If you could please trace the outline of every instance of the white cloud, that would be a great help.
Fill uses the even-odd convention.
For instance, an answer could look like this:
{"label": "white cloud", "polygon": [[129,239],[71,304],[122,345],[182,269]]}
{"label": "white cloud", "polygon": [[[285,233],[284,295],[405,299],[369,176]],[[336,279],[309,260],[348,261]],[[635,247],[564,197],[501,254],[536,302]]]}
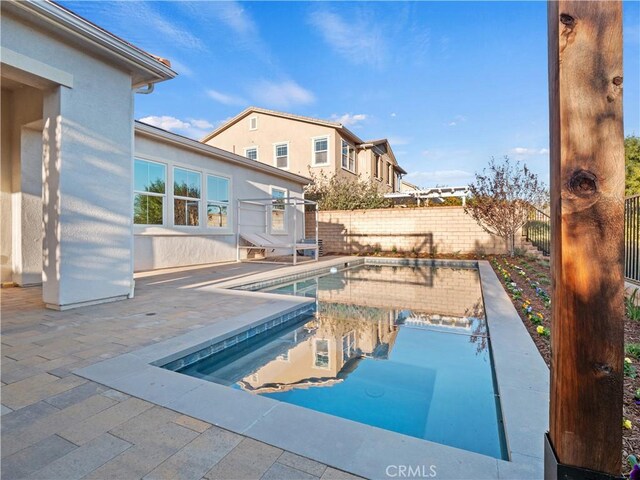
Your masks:
{"label": "white cloud", "polygon": [[365,114],[352,114],[346,113],[340,116],[333,114],[331,118],[341,124],[348,127],[351,126],[357,126],[364,121],[369,117]]}
{"label": "white cloud", "polygon": [[250,14],[240,2],[232,1],[199,1],[195,2],[175,2],[185,12],[199,25],[210,30],[220,30],[222,25],[231,31],[233,35],[227,35],[233,46],[242,48],[251,52],[262,61],[269,64],[273,62],[273,57],[268,46],[261,36],[258,26]]}
{"label": "white cloud", "polygon": [[213,89],[209,89],[206,93],[211,98],[216,101],[225,105],[245,106],[249,103],[243,98],[235,95],[229,94],[224,93]]}
{"label": "white cloud", "polygon": [[113,32],[135,45],[152,53],[162,55],[171,60],[175,53],[177,48],[191,52],[196,51],[207,51],[207,45],[198,36],[193,34],[194,30],[187,21],[182,21],[176,16],[168,16],[157,8],[158,2],[126,1],[118,2],[75,2],[73,7],[75,12],[87,18],[100,18],[109,19],[113,28]]}
{"label": "white cloud", "polygon": [[389,115],[394,118],[398,115],[394,112]]}
{"label": "white cloud", "polygon": [[314,94],[293,81],[289,80],[282,82],[277,82],[265,80],[260,80],[251,89],[252,98],[261,105],[279,108],[287,108],[298,105],[305,105],[313,103],[316,100]]}
{"label": "white cloud", "polygon": [[461,115],[457,115],[453,119],[446,123],[447,126],[452,127],[456,126],[462,123],[466,122],[467,118],[465,116]]}
{"label": "white cloud", "polygon": [[194,139],[199,139],[209,133],[215,126],[208,121],[203,119],[195,119],[181,120],[172,116],[148,116],[140,119],[141,122],[169,131],[181,134]]}
{"label": "white cloud", "polygon": [[426,187],[438,185],[459,186],[463,186],[468,184],[473,180],[474,174],[470,171],[453,169],[451,170],[444,170],[424,171],[412,172],[403,177],[408,181],[412,183],[426,186]]}
{"label": "white cloud", "polygon": [[509,150],[512,155],[522,156],[545,155],[549,153],[549,150],[546,148],[534,148],[516,147]]}
{"label": "white cloud", "polygon": [[171,131],[184,129],[190,127],[190,124],[179,119],[175,117],[169,116],[148,116],[140,119],[141,122],[167,130]]}
{"label": "white cloud", "polygon": [[245,9],[237,2],[220,2],[216,4],[219,14],[218,18],[235,32],[242,35],[255,33],[256,29],[256,26],[253,20],[247,13]]}
{"label": "white cloud", "polygon": [[189,119],[189,123],[194,127],[201,129],[213,129],[214,125],[208,121],[203,119]]}
{"label": "white cloud", "polygon": [[187,29],[181,27],[165,18],[153,9],[145,2],[123,2],[119,7],[124,8],[126,13],[131,21],[137,20],[138,27],[143,24],[146,30],[151,28],[161,35],[160,37],[170,41],[175,45],[191,50],[206,50],[205,44]]}
{"label": "white cloud", "polygon": [[349,61],[356,64],[367,64],[379,67],[385,63],[387,55],[387,49],[384,39],[383,28],[372,28],[373,23],[366,20],[362,14],[345,20],[340,15],[323,8],[313,9],[310,15],[309,21],[319,32],[325,41],[339,54]]}

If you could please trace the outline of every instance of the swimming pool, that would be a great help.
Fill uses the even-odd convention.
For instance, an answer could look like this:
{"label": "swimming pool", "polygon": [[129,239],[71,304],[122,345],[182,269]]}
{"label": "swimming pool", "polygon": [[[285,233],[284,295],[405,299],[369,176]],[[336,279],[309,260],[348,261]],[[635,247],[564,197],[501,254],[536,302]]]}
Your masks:
{"label": "swimming pool", "polygon": [[237,340],[213,354],[177,369],[181,373],[266,397],[392,431],[499,458],[506,458],[500,402],[496,390],[479,276],[477,269],[414,266],[361,265],[260,289],[265,292],[315,298],[315,309]]}

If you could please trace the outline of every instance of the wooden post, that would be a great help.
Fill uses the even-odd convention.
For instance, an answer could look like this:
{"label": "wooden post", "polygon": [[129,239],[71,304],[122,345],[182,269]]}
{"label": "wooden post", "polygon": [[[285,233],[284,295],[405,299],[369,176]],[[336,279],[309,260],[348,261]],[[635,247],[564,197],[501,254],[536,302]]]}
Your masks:
{"label": "wooden post", "polygon": [[[621,471],[623,380],[623,311],[624,142],[622,108],[622,8],[620,0],[603,1],[559,0],[548,3],[549,49],[551,225],[553,235],[551,245],[552,295],[550,427],[549,439],[558,463],[601,472],[618,477]],[[546,478],[555,478],[546,468]]]}

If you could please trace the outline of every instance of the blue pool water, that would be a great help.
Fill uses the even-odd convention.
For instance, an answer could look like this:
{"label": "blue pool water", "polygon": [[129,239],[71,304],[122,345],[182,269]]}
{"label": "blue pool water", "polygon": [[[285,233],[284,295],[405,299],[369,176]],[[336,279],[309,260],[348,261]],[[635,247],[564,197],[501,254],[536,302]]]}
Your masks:
{"label": "blue pool water", "polygon": [[306,296],[317,299],[315,313],[295,320],[233,346],[184,368],[180,372],[293,404],[385,429],[499,458],[505,458],[504,438],[498,398],[496,393],[478,272],[473,269],[398,267],[365,265],[266,289],[272,293]]}

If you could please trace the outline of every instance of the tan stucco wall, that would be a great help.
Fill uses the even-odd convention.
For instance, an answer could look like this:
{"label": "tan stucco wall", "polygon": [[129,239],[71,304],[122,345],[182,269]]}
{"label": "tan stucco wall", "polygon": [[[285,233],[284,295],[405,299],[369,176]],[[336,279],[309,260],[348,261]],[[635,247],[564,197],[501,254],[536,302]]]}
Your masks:
{"label": "tan stucco wall", "polygon": [[[402,208],[343,211],[323,211],[319,213],[319,237],[323,243],[324,253],[363,253],[377,250],[410,252],[414,249],[419,252],[436,254],[451,253],[506,253],[505,242],[500,238],[486,232],[469,216],[465,214],[462,207],[428,207],[424,208]],[[309,215],[306,228],[311,229],[315,224]],[[520,241],[521,236],[517,235],[516,242]]]}
{"label": "tan stucco wall", "polygon": [[[289,171],[309,178],[311,174],[318,175],[322,172],[329,177],[335,173],[344,178],[355,179],[359,176],[364,179],[374,179],[373,156],[370,148],[356,150],[356,173],[351,172],[341,167],[342,136],[335,128],[261,113],[252,113],[221,132],[206,143],[243,156],[247,147],[258,147],[258,161],[275,166],[276,162],[274,151],[274,144],[289,142]],[[313,166],[313,138],[327,136],[329,140],[328,166]],[[387,165],[391,161],[386,153],[383,157],[383,177],[379,182],[379,190],[385,193],[393,190],[388,184]],[[257,129],[250,130],[250,118],[257,118]],[[353,141],[348,140],[353,146]]]}
{"label": "tan stucco wall", "polygon": [[[334,128],[272,116],[259,113],[255,113],[244,118],[220,133],[206,143],[243,156],[246,148],[258,146],[258,161],[275,166],[274,144],[289,142],[289,171],[306,177],[310,177],[310,171],[316,173],[323,171],[330,176],[335,170],[335,160],[339,150],[340,141],[336,141],[336,133]],[[312,137],[329,136],[329,167],[310,167],[312,163]],[[251,117],[257,117],[257,130],[248,129]]]}

